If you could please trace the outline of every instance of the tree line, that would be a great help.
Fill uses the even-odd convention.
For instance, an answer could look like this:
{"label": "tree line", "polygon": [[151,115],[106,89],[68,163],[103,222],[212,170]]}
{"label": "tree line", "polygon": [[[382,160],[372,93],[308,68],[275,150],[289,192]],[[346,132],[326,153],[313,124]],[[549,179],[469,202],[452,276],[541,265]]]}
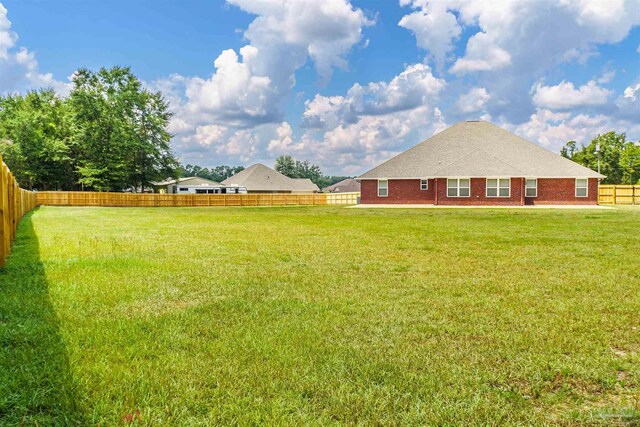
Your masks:
{"label": "tree line", "polygon": [[627,140],[625,134],[611,131],[596,137],[589,144],[580,146],[574,141],[568,141],[561,150],[561,155],[597,172],[599,163],[600,173],[607,177],[601,182],[605,184],[640,184],[640,144]]}
{"label": "tree line", "polygon": [[218,182],[220,182],[246,169],[242,166],[228,166],[224,165],[212,167],[212,168],[203,167],[196,165],[187,164],[186,166],[181,166],[179,172],[180,177],[198,177]]}
{"label": "tree line", "polygon": [[161,93],[146,90],[128,67],[116,67],[109,69],[103,68],[96,72],[85,69],[77,70],[72,79],[72,88],[68,97],[60,97],[51,89],[33,91],[24,95],[12,94],[0,98],[0,152],[22,188],[45,190],[73,190],[88,189],[102,191],[121,191],[127,189],[143,190],[150,187],[152,182],[177,175],[178,162],[170,147],[171,134],[167,130],[171,114]]}
{"label": "tree line", "polygon": [[[350,177],[347,176],[328,176],[323,174],[319,166],[311,163],[307,160],[301,161],[295,159],[289,155],[282,155],[276,159],[274,169],[286,176],[293,178],[308,178],[321,189]],[[220,182],[246,169],[242,166],[229,166],[223,165],[209,168],[188,164],[179,168],[179,173],[180,177],[191,177],[195,176],[218,182]]]}
{"label": "tree line", "polygon": [[290,155],[282,155],[276,159],[275,166],[275,170],[291,178],[305,178],[309,179],[321,189],[351,177],[347,176],[327,176],[323,174],[319,166],[311,163],[307,160],[301,161],[295,159]]}

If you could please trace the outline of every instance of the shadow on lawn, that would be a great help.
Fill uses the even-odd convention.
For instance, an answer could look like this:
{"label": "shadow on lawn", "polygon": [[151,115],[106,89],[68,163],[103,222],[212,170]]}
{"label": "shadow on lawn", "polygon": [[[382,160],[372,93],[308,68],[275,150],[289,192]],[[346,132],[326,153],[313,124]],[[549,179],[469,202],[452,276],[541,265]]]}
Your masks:
{"label": "shadow on lawn", "polygon": [[44,268],[40,260],[38,239],[32,223],[33,212],[23,218],[6,267],[0,271],[0,426],[9,425],[87,425],[82,414],[77,384],[73,380],[67,351],[60,333],[59,320],[50,299]]}

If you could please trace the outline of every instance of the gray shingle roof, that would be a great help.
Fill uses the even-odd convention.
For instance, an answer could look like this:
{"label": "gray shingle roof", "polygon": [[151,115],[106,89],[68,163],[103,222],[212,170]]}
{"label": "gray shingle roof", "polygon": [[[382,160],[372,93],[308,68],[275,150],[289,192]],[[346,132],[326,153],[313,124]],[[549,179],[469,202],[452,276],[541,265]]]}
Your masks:
{"label": "gray shingle roof", "polygon": [[362,175],[357,179],[402,178],[480,177],[520,177],[543,178],[604,178],[604,176],[559,155],[553,153],[489,122],[479,121],[475,122],[460,122],[435,135],[410,149],[394,157]]}
{"label": "gray shingle roof", "polygon": [[[186,177],[178,179],[178,183],[185,185],[196,186],[194,185],[211,186],[219,186],[219,183],[214,181],[199,177]],[[171,185],[176,183],[176,179],[168,179],[164,181],[151,183],[157,186],[162,186]]]}
{"label": "gray shingle roof", "polygon": [[341,181],[330,186],[325,187],[322,191],[333,192],[360,192],[361,188],[360,183],[353,178],[348,178]]}
{"label": "gray shingle roof", "polygon": [[319,189],[310,179],[292,179],[262,164],[255,164],[223,181],[222,184],[227,185],[236,185],[246,187],[248,191],[263,191],[284,192],[288,191],[295,192],[310,192],[319,191]]}

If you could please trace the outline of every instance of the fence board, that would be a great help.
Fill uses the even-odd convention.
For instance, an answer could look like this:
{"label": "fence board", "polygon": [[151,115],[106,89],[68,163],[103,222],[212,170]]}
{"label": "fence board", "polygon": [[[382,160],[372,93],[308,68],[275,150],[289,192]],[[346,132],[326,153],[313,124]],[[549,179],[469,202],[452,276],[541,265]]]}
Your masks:
{"label": "fence board", "polygon": [[599,204],[618,205],[640,205],[640,185],[599,185],[598,202]]}
{"label": "fence board", "polygon": [[0,154],[0,267],[5,266],[6,257],[10,254],[11,242],[14,240],[20,220],[24,215],[37,206],[37,198],[35,192],[27,191],[19,187],[15,179],[7,167],[2,160],[2,156]]}

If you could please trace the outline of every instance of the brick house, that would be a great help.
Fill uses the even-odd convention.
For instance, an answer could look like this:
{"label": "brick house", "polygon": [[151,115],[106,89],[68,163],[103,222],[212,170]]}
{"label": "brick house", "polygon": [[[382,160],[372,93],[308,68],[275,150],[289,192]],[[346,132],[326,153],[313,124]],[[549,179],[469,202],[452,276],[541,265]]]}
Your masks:
{"label": "brick house", "polygon": [[483,121],[459,122],[358,177],[361,184],[361,204],[424,204],[447,205],[503,205],[512,206],[542,204],[597,204],[598,183],[604,176],[515,135],[493,124]]}

